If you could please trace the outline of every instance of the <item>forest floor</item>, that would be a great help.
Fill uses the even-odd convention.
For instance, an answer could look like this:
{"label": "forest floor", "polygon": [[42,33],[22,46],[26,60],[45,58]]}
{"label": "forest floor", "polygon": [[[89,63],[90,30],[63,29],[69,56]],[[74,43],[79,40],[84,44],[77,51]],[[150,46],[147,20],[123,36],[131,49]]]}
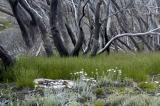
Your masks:
{"label": "forest floor", "polygon": [[[44,104],[44,106],[56,105],[67,106],[105,106],[103,105],[110,106],[159,106],[160,102],[160,53],[141,53],[139,54],[112,54],[108,56],[104,55],[101,55],[94,58],[86,56],[75,57],[67,58],[61,58],[57,56],[51,57],[50,58],[44,57],[22,57],[18,58],[15,65],[11,67],[6,71],[1,71],[1,80],[6,83],[0,84],[0,92],[1,90],[0,102],[4,103],[13,104],[17,103],[25,105],[28,104]],[[71,80],[75,82],[74,86],[70,88],[60,89],[48,89],[39,87],[37,88],[33,82],[36,78],[46,78],[56,80],[62,79]]]}

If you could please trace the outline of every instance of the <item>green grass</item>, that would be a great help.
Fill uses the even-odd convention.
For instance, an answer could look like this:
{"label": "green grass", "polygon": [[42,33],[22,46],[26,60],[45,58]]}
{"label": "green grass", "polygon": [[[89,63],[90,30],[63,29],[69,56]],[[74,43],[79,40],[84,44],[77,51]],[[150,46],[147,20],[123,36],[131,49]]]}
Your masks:
{"label": "green grass", "polygon": [[70,73],[75,73],[73,72],[81,71],[82,69],[90,75],[88,76],[93,76],[92,72],[95,73],[97,69],[99,75],[101,75],[108,70],[108,69],[117,67],[122,70],[122,76],[130,78],[137,82],[144,81],[148,80],[152,75],[160,73],[160,53],[142,53],[140,54],[133,55],[129,54],[113,54],[108,56],[106,55],[101,55],[94,58],[83,56],[77,57],[61,58],[57,56],[51,57],[50,58],[44,57],[22,57],[18,59],[14,67],[11,68],[7,74],[5,78],[5,80],[12,80],[16,81],[19,86],[25,86],[32,85],[32,79],[44,77],[42,78],[61,79],[71,79],[71,77]]}

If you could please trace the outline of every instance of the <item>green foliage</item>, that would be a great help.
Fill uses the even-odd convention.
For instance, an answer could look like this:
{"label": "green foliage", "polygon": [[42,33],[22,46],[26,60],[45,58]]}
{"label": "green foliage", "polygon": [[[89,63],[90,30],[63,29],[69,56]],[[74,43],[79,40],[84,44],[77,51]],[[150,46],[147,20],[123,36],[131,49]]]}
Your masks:
{"label": "green foliage", "polygon": [[[111,84],[110,86],[102,88],[98,88],[98,84],[97,82],[93,82],[89,81],[92,79],[86,81],[85,79],[89,79],[87,75],[84,76],[83,74],[87,74],[85,72],[81,71],[75,73],[77,74],[75,75],[80,74],[79,78],[76,80],[74,85],[71,89],[67,88],[61,89],[40,88],[43,95],[37,94],[26,94],[24,99],[21,100],[17,99],[15,100],[16,97],[16,93],[13,93],[14,94],[15,94],[13,97],[12,95],[12,91],[11,89],[6,90],[6,89],[1,91],[1,95],[6,97],[7,99],[8,97],[11,102],[8,104],[12,104],[25,106],[73,106],[159,106],[160,104],[160,98],[156,92],[155,91],[156,95],[150,96],[147,92],[143,94],[139,93],[130,93],[132,92],[136,92],[135,88],[138,88],[136,87],[125,86],[121,87],[115,87]],[[110,93],[109,93],[107,89],[110,89],[114,91]],[[24,69],[23,71],[24,75],[26,73]],[[96,96],[99,95],[100,99]],[[114,81],[110,82],[114,84]],[[29,70],[32,71],[34,70]]]}
{"label": "green foliage", "polygon": [[96,101],[94,105],[95,106],[105,106],[105,101],[103,99],[100,99],[96,100]]}
{"label": "green foliage", "polygon": [[105,89],[103,88],[97,88],[95,92],[97,96],[100,96],[105,94]]}
{"label": "green foliage", "polygon": [[[69,73],[74,73],[83,69],[86,71],[89,76],[94,77],[98,76],[107,75],[111,77],[112,74],[112,79],[114,79],[119,80],[119,79],[127,77],[134,80],[135,81],[140,82],[145,81],[149,78],[149,74],[151,77],[152,75],[160,73],[160,69],[159,65],[160,61],[160,54],[158,53],[151,53],[145,54],[141,53],[143,54],[137,54],[133,55],[129,54],[113,54],[108,56],[104,55],[101,55],[94,58],[83,56],[77,57],[61,58],[57,56],[51,57],[50,58],[44,57],[22,57],[18,59],[14,67],[10,70],[7,71],[11,72],[10,71],[14,73],[11,77],[8,77],[11,79],[4,79],[7,80],[15,80],[18,81],[18,82],[19,86],[21,82],[31,84],[28,79],[32,79],[36,77],[37,76],[41,78],[41,77],[55,79],[72,79],[72,77]],[[118,69],[121,69],[123,74],[119,77],[119,74],[117,74],[118,70],[116,73],[112,73],[115,71],[108,73],[107,70],[110,69],[115,69],[115,67],[118,67]],[[16,75],[18,74],[15,73],[19,73],[18,76],[18,80],[17,79]],[[24,78],[24,72],[26,76]],[[31,72],[33,74],[30,76]]]}
{"label": "green foliage", "polygon": [[31,70],[27,69],[29,70],[27,70],[23,68],[18,70],[13,74],[15,74],[17,86],[20,87],[27,87],[28,86],[33,87],[33,80],[37,78],[38,76],[38,71],[36,70],[29,69]]}
{"label": "green foliage", "polygon": [[138,85],[140,88],[144,90],[149,92],[153,92],[157,90],[157,84],[152,82],[140,82]]}
{"label": "green foliage", "polygon": [[108,69],[107,71],[107,75],[103,74],[105,75],[107,80],[112,81],[118,81],[119,80],[120,82],[122,74],[122,70],[121,70],[116,67],[115,69]]}

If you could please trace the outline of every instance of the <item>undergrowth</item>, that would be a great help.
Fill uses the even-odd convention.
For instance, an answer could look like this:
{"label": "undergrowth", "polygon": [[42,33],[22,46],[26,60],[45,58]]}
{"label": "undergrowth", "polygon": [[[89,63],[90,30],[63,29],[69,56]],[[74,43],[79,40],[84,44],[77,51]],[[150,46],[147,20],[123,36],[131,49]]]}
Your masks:
{"label": "undergrowth", "polygon": [[158,53],[150,53],[146,54],[143,53],[139,54],[134,54],[136,55],[130,54],[112,54],[108,56],[107,55],[103,55],[97,56],[93,58],[86,56],[63,58],[56,56],[48,58],[46,57],[27,57],[23,56],[17,59],[17,61],[14,66],[9,69],[7,73],[5,73],[5,79],[3,80],[12,81],[16,81],[19,86],[28,86],[32,85],[32,80],[36,78],[40,78],[61,79],[71,79],[72,77],[70,73],[74,73],[81,70],[85,70],[86,73],[91,77],[95,77],[95,74],[99,74],[97,75],[100,76],[106,73],[108,69],[111,69],[116,67],[122,70],[122,77],[124,78],[128,78],[132,79],[137,82],[140,82],[145,81],[149,79],[154,75],[156,74],[160,74],[160,66],[159,68],[160,62],[160,54]]}
{"label": "undergrowth", "polygon": [[[23,99],[18,99],[17,97],[18,95],[16,94],[13,96],[12,90],[3,90],[2,89],[1,94],[3,98],[7,98],[7,102],[2,102],[2,105],[5,105],[6,103],[10,106],[159,106],[160,104],[160,99],[159,90],[155,91],[154,90],[155,94],[149,93],[144,90],[146,89],[140,89],[142,88],[136,89],[139,87],[134,84],[135,82],[128,79],[124,80],[125,79],[118,78],[124,73],[121,73],[118,68],[114,69],[111,69],[107,70],[108,74],[109,75],[97,76],[97,81],[93,78],[88,77],[87,73],[83,70],[79,72],[73,73],[72,74],[78,77],[76,81],[75,79],[72,87],[68,88],[69,87],[59,88],[47,88],[49,87],[42,88],[37,86],[34,90],[35,91],[37,90],[41,92],[26,94]],[[150,88],[149,84],[148,86],[145,86],[145,88],[148,87]],[[155,84],[159,85],[156,81]],[[145,92],[141,92],[141,90],[143,91]],[[108,76],[111,75],[112,77]],[[116,76],[114,75],[117,74]]]}

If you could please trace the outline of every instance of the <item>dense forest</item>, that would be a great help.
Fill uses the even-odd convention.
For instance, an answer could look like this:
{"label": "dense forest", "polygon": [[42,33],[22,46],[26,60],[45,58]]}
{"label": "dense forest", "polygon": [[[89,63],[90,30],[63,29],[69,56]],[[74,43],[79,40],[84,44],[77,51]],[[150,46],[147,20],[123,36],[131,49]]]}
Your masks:
{"label": "dense forest", "polygon": [[[75,93],[78,88],[78,92],[81,96],[77,101],[70,98],[60,98],[64,101],[58,101],[55,96],[50,96],[56,101],[51,101],[50,105],[63,106],[105,106],[131,106],[159,106],[160,101],[159,93],[160,87],[158,84],[160,80],[160,69],[159,67],[160,57],[159,53],[160,49],[160,0],[0,0],[0,56],[1,60],[0,73],[0,79],[2,83],[16,82],[16,88],[33,88],[33,82],[40,84],[43,82],[53,82],[63,78],[62,83],[68,87],[70,82],[74,89],[69,93],[65,90],[65,96]],[[32,106],[37,101],[39,103],[33,106],[49,106],[49,104],[45,104],[50,95],[43,101],[36,100],[31,102]],[[40,79],[34,80],[37,78],[48,78],[54,80],[44,80]],[[81,95],[82,92],[84,93],[88,92],[87,98]],[[77,86],[72,85],[76,79],[78,78]],[[140,100],[141,104],[135,104],[140,102],[134,98],[141,98]],[[121,95],[120,87],[125,89]],[[149,103],[142,103],[142,102],[152,99]],[[18,105],[26,105],[30,102],[26,102]],[[96,80],[93,80],[87,79],[88,77],[92,77]],[[115,100],[115,94],[118,92],[117,98]],[[90,81],[91,85],[88,85],[88,80]],[[82,86],[83,91],[79,93]],[[70,105],[73,101],[77,103]],[[128,103],[126,98],[130,98]],[[57,94],[61,92],[58,89]],[[153,98],[149,96],[153,94]],[[94,92],[89,90],[94,89]],[[108,95],[112,95],[109,98]],[[9,102],[10,105],[13,102]],[[130,93],[133,94],[131,97]],[[72,95],[71,97],[76,98]],[[155,103],[154,101],[159,101]]]}

